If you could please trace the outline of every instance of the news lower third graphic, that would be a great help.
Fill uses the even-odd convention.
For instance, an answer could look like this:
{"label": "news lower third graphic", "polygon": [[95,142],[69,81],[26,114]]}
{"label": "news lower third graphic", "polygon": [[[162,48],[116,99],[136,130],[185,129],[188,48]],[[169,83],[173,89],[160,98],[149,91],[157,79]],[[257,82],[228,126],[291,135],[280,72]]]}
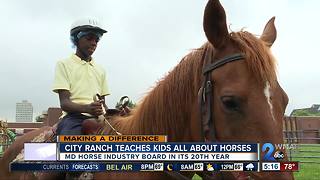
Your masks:
{"label": "news lower third graphic", "polygon": [[262,163],[260,159],[259,143],[251,143],[235,142],[231,143],[199,142],[167,142],[167,137],[162,135],[143,136],[141,135],[135,136],[132,135],[128,136],[58,136],[58,143],[24,143],[24,161],[10,163],[10,171],[97,171],[101,172],[110,171],[207,171],[215,172],[220,171],[253,171],[257,172],[261,171],[297,171],[299,166],[297,162],[278,162],[276,161],[284,158],[284,153],[276,148],[273,144],[269,143],[263,144],[261,151],[266,154]]}

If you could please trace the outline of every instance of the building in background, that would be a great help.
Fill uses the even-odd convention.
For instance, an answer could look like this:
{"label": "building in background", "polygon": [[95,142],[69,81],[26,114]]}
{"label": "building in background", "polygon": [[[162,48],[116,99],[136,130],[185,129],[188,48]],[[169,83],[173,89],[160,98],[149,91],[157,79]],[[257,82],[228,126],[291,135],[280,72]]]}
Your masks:
{"label": "building in background", "polygon": [[[46,111],[44,111],[42,115],[39,116],[39,121],[37,122],[8,122],[8,129],[15,133],[18,136],[24,135],[26,133],[35,130],[44,126],[51,126],[51,127],[59,121],[59,117],[62,115],[62,111],[60,108],[56,107],[51,107]],[[41,118],[41,122],[40,120]]]}
{"label": "building in background", "polygon": [[21,101],[23,102],[17,103],[16,104],[16,122],[32,122],[33,120],[33,108],[32,103],[31,103],[26,100]]}

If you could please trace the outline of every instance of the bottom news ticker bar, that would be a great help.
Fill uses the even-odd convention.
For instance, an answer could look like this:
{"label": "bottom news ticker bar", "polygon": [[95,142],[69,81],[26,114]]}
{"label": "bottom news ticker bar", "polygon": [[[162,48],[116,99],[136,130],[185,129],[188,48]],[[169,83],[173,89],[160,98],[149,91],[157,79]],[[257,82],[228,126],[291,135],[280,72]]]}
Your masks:
{"label": "bottom news ticker bar", "polygon": [[97,172],[112,171],[259,171],[259,163],[257,162],[219,162],[187,162],[183,163],[167,162],[162,162],[124,163],[123,162],[119,163],[92,162],[91,162],[19,162],[15,163],[10,163],[10,171],[93,171]]}

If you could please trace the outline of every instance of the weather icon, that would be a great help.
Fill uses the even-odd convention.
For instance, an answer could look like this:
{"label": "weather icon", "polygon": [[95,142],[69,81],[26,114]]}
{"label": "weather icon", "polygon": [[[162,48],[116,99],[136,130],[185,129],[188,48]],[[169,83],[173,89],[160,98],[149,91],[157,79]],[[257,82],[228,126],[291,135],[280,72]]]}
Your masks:
{"label": "weather icon", "polygon": [[254,167],[255,166],[251,163],[247,165],[246,164],[246,168],[248,171],[252,171]]}
{"label": "weather icon", "polygon": [[173,165],[172,164],[168,164],[167,166],[167,170],[170,171],[174,170],[173,169]]}
{"label": "weather icon", "polygon": [[212,165],[211,164],[207,164],[207,171],[214,171],[214,169]]}

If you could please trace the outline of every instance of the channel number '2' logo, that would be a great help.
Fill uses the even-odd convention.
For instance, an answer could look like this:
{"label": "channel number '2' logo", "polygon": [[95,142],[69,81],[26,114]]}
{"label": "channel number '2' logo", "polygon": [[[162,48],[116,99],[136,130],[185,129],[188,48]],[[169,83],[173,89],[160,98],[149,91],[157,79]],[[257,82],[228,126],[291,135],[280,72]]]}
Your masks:
{"label": "channel number '2' logo", "polygon": [[[275,161],[275,159],[272,155],[272,154],[274,150],[274,146],[270,143],[265,143],[264,145],[263,143],[262,150],[264,152],[266,152],[264,156],[264,160],[271,161]],[[268,150],[266,149],[269,148]]]}
{"label": "channel number '2' logo", "polygon": [[[262,151],[267,153],[264,156],[264,160],[270,161],[274,161],[279,160],[284,158],[284,153],[280,151],[276,151],[272,157],[272,153],[273,153],[275,149],[273,145],[274,144],[269,143],[265,143],[262,147]],[[267,148],[269,148],[268,150],[267,152]]]}

